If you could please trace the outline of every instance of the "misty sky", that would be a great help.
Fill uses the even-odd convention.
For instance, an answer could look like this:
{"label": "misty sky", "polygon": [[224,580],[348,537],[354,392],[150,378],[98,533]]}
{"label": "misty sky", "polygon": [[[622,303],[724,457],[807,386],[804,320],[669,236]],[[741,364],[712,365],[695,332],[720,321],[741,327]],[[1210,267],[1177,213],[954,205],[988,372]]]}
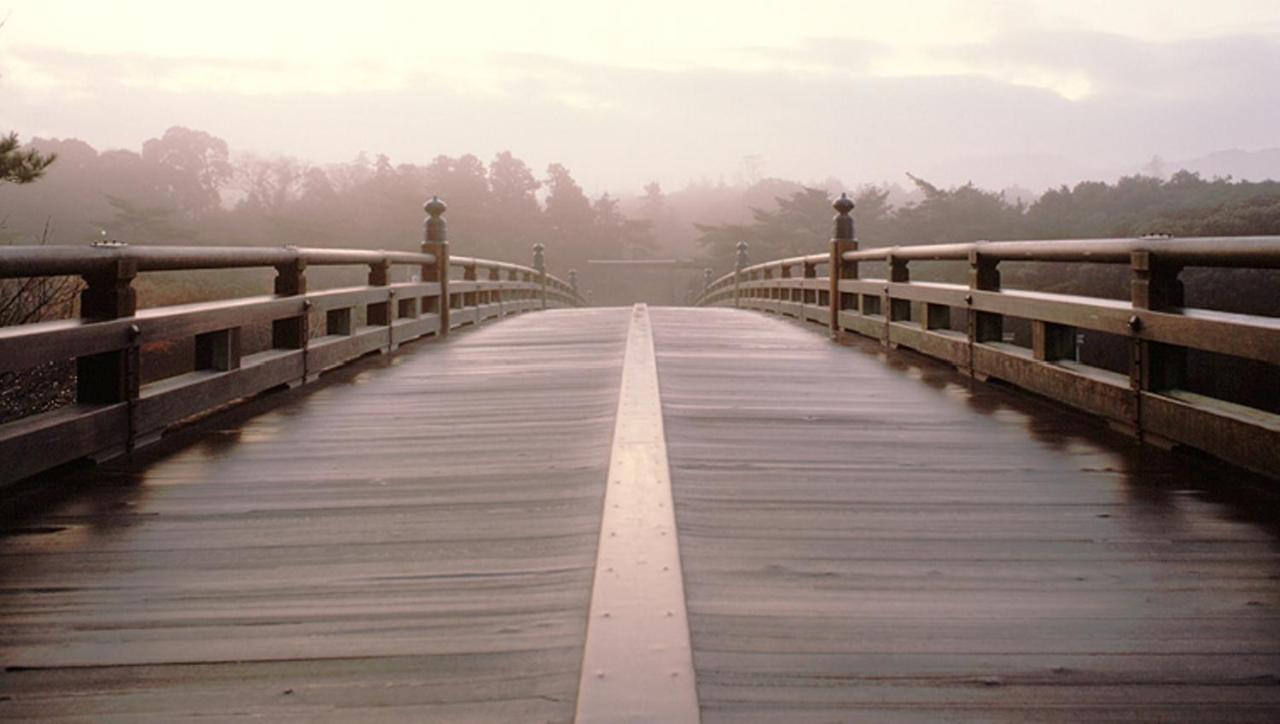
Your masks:
{"label": "misty sky", "polygon": [[904,179],[908,170],[941,183],[1046,184],[1136,168],[1156,154],[1173,161],[1228,148],[1258,149],[1280,145],[1280,3],[1275,0],[1006,2],[772,2],[684,0],[679,2],[240,2],[0,0],[0,116],[0,128],[31,136],[79,137],[98,147],[132,147],[176,124],[210,131],[236,148],[328,162],[384,151],[396,162],[426,162],[438,154],[513,152],[540,170],[553,160],[567,165],[590,192],[630,191],[655,178],[671,189],[698,178],[737,180],[750,173],[817,182],[831,175],[850,183]]}

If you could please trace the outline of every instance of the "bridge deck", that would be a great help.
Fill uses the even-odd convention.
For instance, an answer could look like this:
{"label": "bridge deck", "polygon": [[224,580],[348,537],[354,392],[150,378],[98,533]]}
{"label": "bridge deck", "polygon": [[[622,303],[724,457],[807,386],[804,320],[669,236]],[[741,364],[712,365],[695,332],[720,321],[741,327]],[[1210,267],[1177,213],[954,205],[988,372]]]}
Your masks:
{"label": "bridge deck", "polygon": [[874,343],[847,350],[793,324],[731,310],[671,310],[653,312],[696,671],[705,720],[829,721],[843,717],[864,721],[1026,718],[1105,720],[1274,721],[1280,704],[1280,564],[1275,535],[1195,493],[1205,475],[1164,453],[1143,451],[1075,416],[988,384],[974,384],[935,363],[885,353]]}
{"label": "bridge deck", "polygon": [[386,367],[369,369],[234,426],[214,430],[197,444],[106,483],[112,484],[0,540],[0,661],[9,668],[0,678],[0,719],[36,717],[171,721],[180,713],[346,720],[564,720],[573,714],[627,321],[625,309],[529,315],[414,349]]}
{"label": "bridge deck", "polygon": [[[1280,704],[1280,535],[1209,492],[1221,471],[1139,448],[1070,413],[875,347],[841,347],[787,322],[731,309],[651,311],[699,700],[704,720],[1091,718],[1274,720]],[[604,309],[525,315],[406,351],[388,364],[369,364],[267,409],[213,419],[203,434],[115,469],[83,474],[89,489],[7,529],[0,551],[0,719],[168,720],[197,714],[295,719],[568,720],[575,706],[629,309]]]}

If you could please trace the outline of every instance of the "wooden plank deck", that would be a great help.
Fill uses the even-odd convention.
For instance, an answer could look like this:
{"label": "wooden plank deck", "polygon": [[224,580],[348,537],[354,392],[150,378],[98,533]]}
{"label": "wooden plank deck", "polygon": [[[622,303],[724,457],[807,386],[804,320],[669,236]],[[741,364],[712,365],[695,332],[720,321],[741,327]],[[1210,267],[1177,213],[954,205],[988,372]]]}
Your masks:
{"label": "wooden plank deck", "polygon": [[[1167,720],[1276,721],[1280,701],[1280,537],[1271,510],[1221,497],[1214,477],[1233,473],[1136,446],[1059,407],[965,379],[934,363],[867,344],[841,348],[814,331],[763,314],[723,309],[652,309],[652,326],[702,720]],[[362,721],[567,721],[574,714],[630,309],[596,309],[522,315],[335,374],[328,384],[211,421],[129,464],[82,474],[85,488],[49,510],[5,528],[0,543],[0,720],[173,721],[185,718]]]}
{"label": "wooden plank deck", "polygon": [[196,443],[148,463],[87,476],[93,494],[79,496],[0,539],[0,720],[170,721],[200,715],[228,719],[371,721],[567,720],[573,715],[629,310],[605,309],[523,315],[458,335],[443,344],[419,344],[387,363],[371,365],[247,421],[211,431]]}
{"label": "wooden plank deck", "polygon": [[773,317],[728,309],[652,311],[699,694],[704,721],[911,721],[956,720],[1277,721],[1280,713],[1280,554],[1275,529],[1243,519],[1245,511],[1202,492],[1222,471],[1137,446],[1055,406],[967,380],[921,357],[885,352],[873,343],[841,348],[814,331]]}

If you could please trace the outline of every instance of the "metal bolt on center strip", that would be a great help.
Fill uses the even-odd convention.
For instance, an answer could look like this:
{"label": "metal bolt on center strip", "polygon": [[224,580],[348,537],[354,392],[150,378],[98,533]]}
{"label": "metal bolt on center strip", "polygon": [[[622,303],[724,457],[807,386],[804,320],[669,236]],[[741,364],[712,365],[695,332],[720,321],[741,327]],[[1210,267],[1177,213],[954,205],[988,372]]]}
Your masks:
{"label": "metal bolt on center strip", "polygon": [[576,718],[577,722],[699,722],[699,713],[665,439],[653,339],[646,306],[638,303],[633,310],[627,340],[578,697]]}

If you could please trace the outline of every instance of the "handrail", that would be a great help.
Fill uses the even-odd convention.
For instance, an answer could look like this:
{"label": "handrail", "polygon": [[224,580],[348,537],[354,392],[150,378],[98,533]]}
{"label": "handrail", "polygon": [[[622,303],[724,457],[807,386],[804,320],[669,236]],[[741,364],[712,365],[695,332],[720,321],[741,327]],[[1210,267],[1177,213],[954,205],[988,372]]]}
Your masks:
{"label": "handrail", "polygon": [[181,271],[283,266],[303,262],[312,266],[358,265],[364,264],[423,265],[435,263],[434,254],[366,250],[290,247],[135,246],[112,243],[100,243],[89,246],[0,246],[0,278],[77,275],[86,276],[120,263],[134,264],[138,271]]}
{"label": "handrail", "polygon": [[[842,260],[850,262],[867,261],[886,262],[892,259],[907,261],[964,261],[973,253],[999,261],[1127,264],[1134,252],[1157,254],[1163,260],[1184,266],[1280,268],[1280,256],[1276,249],[1277,236],[1255,236],[1251,237],[1137,238],[992,241],[906,246],[886,246],[842,253]],[[737,274],[749,276],[761,271],[805,264],[825,265],[830,262],[829,254],[813,254],[763,262],[742,268]],[[730,272],[712,281],[705,289],[716,290],[732,285],[736,272]]]}
{"label": "handrail", "polygon": [[[823,325],[837,339],[851,333],[871,337],[888,346],[909,348],[952,364],[971,377],[999,379],[1106,418],[1113,425],[1146,440],[1192,446],[1233,462],[1280,478],[1280,415],[1186,391],[1188,349],[1237,357],[1280,367],[1280,318],[1186,308],[1180,275],[1186,267],[1280,269],[1280,236],[997,241],[858,249],[847,196],[837,201],[831,252],[746,264],[746,244],[741,242],[735,271],[707,282],[695,306],[723,305],[776,313]],[[999,265],[1003,262],[1108,264],[1129,266],[1131,294],[1127,301],[1002,288]],[[1127,375],[1085,365],[1078,359],[1077,333],[1102,333],[1126,338],[1132,351]],[[962,262],[967,268],[968,285],[913,281],[911,262]],[[1030,321],[1031,349],[1008,343],[1005,333],[1005,316]],[[858,270],[861,262],[885,263],[885,279],[862,278]],[[953,310],[965,321],[957,330],[952,323]]]}
{"label": "handrail", "polygon": [[456,268],[477,267],[502,271],[536,273],[537,269],[509,262],[497,261],[468,257],[455,256],[450,255],[450,265]]}
{"label": "handrail", "polygon": [[[223,247],[133,246],[111,242],[86,246],[0,247],[0,279],[77,275],[83,279],[79,319],[57,320],[0,328],[0,373],[15,372],[61,360],[76,360],[76,403],[0,425],[0,485],[81,457],[110,457],[150,441],[181,420],[270,389],[309,383],[322,373],[370,353],[389,353],[410,340],[428,336],[443,337],[454,329],[513,314],[585,304],[571,271],[569,283],[545,272],[542,244],[534,246],[534,265],[449,255],[443,203],[435,198],[425,206],[428,215],[421,252],[293,247]],[[273,294],[139,310],[133,282],[139,272],[275,268]],[[185,372],[142,385],[143,347],[156,342],[193,342],[195,353]],[[312,266],[368,266],[365,285],[309,291],[306,270]],[[257,328],[270,329],[265,351],[247,354],[241,340]],[[409,281],[392,281],[391,268],[409,266],[421,270]],[[464,278],[451,278],[460,267]]]}
{"label": "handrail", "polygon": [[964,260],[972,253],[1003,261],[1102,263],[1129,263],[1133,253],[1142,252],[1154,254],[1167,261],[1187,266],[1280,268],[1280,255],[1277,251],[1277,237],[1257,236],[1253,237],[1229,237],[1094,239],[1036,240],[1018,241],[984,241],[967,243],[882,247],[843,253],[844,261],[881,261],[893,258],[913,261]]}

